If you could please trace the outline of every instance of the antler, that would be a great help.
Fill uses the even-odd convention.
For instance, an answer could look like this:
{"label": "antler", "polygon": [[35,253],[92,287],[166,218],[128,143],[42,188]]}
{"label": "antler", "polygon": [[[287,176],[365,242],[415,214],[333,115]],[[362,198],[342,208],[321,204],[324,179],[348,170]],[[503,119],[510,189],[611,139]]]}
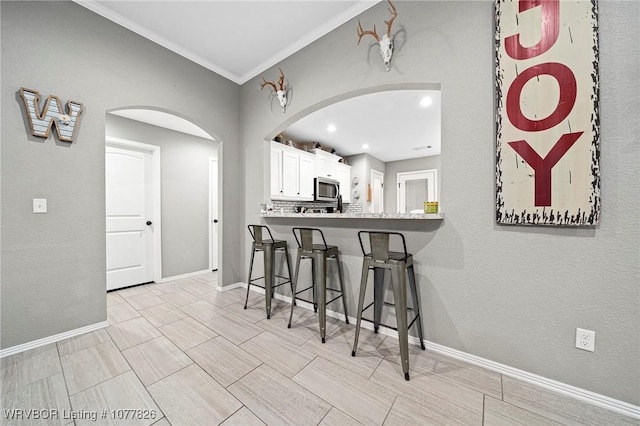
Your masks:
{"label": "antler", "polygon": [[277,88],[274,82],[268,81],[263,77],[262,76],[263,82],[262,84],[261,82],[261,90],[265,88],[264,87],[268,85],[272,87],[273,87],[274,91],[277,91]]}
{"label": "antler", "polygon": [[284,81],[285,79],[283,71],[279,68],[280,74],[280,75],[278,82],[278,86],[281,88],[279,89],[284,91]]}
{"label": "antler", "polygon": [[397,16],[397,11],[395,7],[391,2],[392,1],[388,0],[388,2],[390,6],[390,8],[388,9],[391,14],[392,15],[390,20],[385,22],[387,25],[387,34],[390,38],[391,34],[391,30],[393,22]]}
{"label": "antler", "polygon": [[283,71],[279,68],[280,74],[279,81],[278,79],[277,87],[275,82],[271,81],[266,81],[266,80],[263,75],[263,78],[262,76],[263,81],[261,84],[261,90],[268,85],[272,87],[276,92],[279,90],[284,90],[284,81],[285,79]]}
{"label": "antler", "polygon": [[361,40],[363,36],[368,35],[372,35],[379,43],[380,39],[376,31],[376,29],[375,24],[373,30],[374,31],[364,31],[361,24],[359,20],[358,23],[358,28],[357,28],[359,39],[358,37],[358,42],[357,44],[359,45]]}
{"label": "antler", "polygon": [[[357,29],[359,38],[358,41],[358,46],[363,36],[368,35],[372,35],[376,40],[376,41],[380,42],[380,38],[377,33],[375,25],[372,31],[365,31],[362,26],[359,20]],[[387,34],[390,38],[391,34],[391,29],[394,21],[398,14],[396,9],[394,5],[388,0],[390,8],[388,9],[391,14],[391,17],[388,21],[384,21],[387,26]]]}

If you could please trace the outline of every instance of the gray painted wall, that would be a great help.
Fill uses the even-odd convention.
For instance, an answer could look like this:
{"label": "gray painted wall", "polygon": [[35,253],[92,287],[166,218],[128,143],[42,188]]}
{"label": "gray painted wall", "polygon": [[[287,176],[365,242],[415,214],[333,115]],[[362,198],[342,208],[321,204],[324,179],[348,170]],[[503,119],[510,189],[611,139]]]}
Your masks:
{"label": "gray painted wall", "polygon": [[[221,284],[239,282],[243,266],[239,264],[241,246],[234,242],[242,238],[243,221],[238,212],[243,211],[244,201],[236,195],[243,191],[244,179],[241,163],[239,104],[239,86],[71,2],[13,2],[1,1],[2,68],[2,166],[1,247],[2,253],[1,348],[10,347],[106,320],[105,271],[105,196],[104,169],[105,112],[124,107],[155,107],[189,119],[223,142],[221,149],[224,207],[221,233],[227,256],[223,256]],[[17,92],[22,86],[40,91],[42,96],[57,95],[65,102],[70,99],[83,103],[85,109],[80,119],[77,140],[71,144],[30,136]],[[37,215],[31,213],[31,198],[48,198],[49,213]]]}
{"label": "gray painted wall", "polygon": [[366,201],[367,176],[369,175],[367,168],[367,154],[358,154],[360,155],[350,156],[346,158],[347,162],[352,166],[351,177],[358,177],[358,182],[357,186],[351,188],[352,195],[356,188],[359,192],[360,196],[357,200],[352,196],[352,204],[362,204],[362,211],[368,211],[368,205]]}
{"label": "gray painted wall", "polygon": [[[367,189],[371,182],[371,170],[374,169],[386,175],[386,163],[385,163],[377,158],[365,153],[352,156],[346,158],[349,164],[352,164],[352,176],[357,174],[359,178],[358,188],[360,192],[360,200],[354,201],[363,205],[363,212],[369,212],[371,203],[367,199]],[[386,197],[386,193],[384,193],[384,197]]]}
{"label": "gray painted wall", "polygon": [[[446,217],[441,223],[432,221],[411,225],[401,222],[364,221],[355,224],[326,219],[320,223],[330,244],[341,245],[349,294],[350,315],[354,310],[361,263],[359,249],[354,239],[356,229],[380,227],[404,231],[416,260],[427,337],[430,341],[627,402],[640,405],[640,288],[640,222],[639,125],[640,15],[640,2],[600,1],[600,40],[602,167],[602,224],[586,229],[499,226],[495,224],[493,2],[398,2],[397,30],[401,33],[390,71],[385,72],[376,48],[356,45],[355,20],[339,28],[264,73],[273,76],[281,66],[294,93],[285,115],[259,90],[258,77],[241,87],[246,184],[246,222],[258,221],[259,203],[268,200],[268,189],[253,183],[267,177],[264,139],[280,131],[310,111],[350,92],[401,82],[429,82],[442,84],[442,201]],[[596,330],[596,351],[591,354],[574,348],[575,327]],[[265,222],[281,237],[293,244],[290,228],[301,223],[295,220],[269,219]],[[380,3],[360,16],[363,22],[377,22],[387,15],[385,5]]]}
{"label": "gray painted wall", "polygon": [[106,135],[159,146],[161,147],[161,157],[162,277],[166,278],[209,269],[209,157],[217,158],[218,142],[213,141],[112,115],[107,113],[106,126]]}
{"label": "gray painted wall", "polygon": [[392,213],[397,211],[397,173],[421,170],[427,170],[434,169],[438,170],[438,191],[439,193],[441,179],[440,172],[440,155],[413,159],[388,162],[385,165],[386,172],[384,185],[385,203],[385,212]]}

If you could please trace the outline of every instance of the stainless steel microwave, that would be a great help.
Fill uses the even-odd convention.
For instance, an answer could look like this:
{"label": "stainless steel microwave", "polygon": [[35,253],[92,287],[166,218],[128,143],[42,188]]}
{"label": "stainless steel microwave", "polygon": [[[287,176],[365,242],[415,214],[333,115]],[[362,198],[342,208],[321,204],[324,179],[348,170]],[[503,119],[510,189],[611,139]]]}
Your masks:
{"label": "stainless steel microwave", "polygon": [[314,180],[315,192],[314,190],[315,197],[315,201],[324,202],[337,202],[340,193],[339,182],[336,180],[331,179],[322,177],[316,177]]}

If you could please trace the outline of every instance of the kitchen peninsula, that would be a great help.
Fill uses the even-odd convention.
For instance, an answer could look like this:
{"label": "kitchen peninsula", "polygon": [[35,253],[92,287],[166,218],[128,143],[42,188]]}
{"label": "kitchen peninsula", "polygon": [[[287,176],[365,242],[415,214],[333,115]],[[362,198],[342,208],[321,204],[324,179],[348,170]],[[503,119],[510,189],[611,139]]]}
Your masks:
{"label": "kitchen peninsula", "polygon": [[348,213],[305,213],[277,212],[270,213],[262,213],[260,216],[264,218],[309,218],[332,219],[367,219],[390,220],[440,220],[444,219],[444,214],[440,213],[431,213],[427,214],[421,213]]}

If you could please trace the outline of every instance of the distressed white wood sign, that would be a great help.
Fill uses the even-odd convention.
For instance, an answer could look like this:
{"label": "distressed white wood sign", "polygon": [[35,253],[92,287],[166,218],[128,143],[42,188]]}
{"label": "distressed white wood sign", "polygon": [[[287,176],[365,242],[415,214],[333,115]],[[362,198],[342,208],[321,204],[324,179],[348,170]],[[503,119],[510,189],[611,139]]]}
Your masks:
{"label": "distressed white wood sign", "polygon": [[496,221],[500,224],[580,226],[599,224],[600,210],[598,26],[597,23],[597,0],[495,0],[496,91]]}
{"label": "distressed white wood sign", "polygon": [[67,111],[65,111],[62,103],[57,96],[50,96],[48,97],[42,110],[39,109],[39,101],[40,95],[38,91],[30,89],[20,88],[20,94],[24,103],[32,135],[45,138],[49,137],[51,128],[55,126],[57,135],[60,141],[71,142],[74,140],[77,120],[83,109],[83,104],[73,101],[67,101]]}

